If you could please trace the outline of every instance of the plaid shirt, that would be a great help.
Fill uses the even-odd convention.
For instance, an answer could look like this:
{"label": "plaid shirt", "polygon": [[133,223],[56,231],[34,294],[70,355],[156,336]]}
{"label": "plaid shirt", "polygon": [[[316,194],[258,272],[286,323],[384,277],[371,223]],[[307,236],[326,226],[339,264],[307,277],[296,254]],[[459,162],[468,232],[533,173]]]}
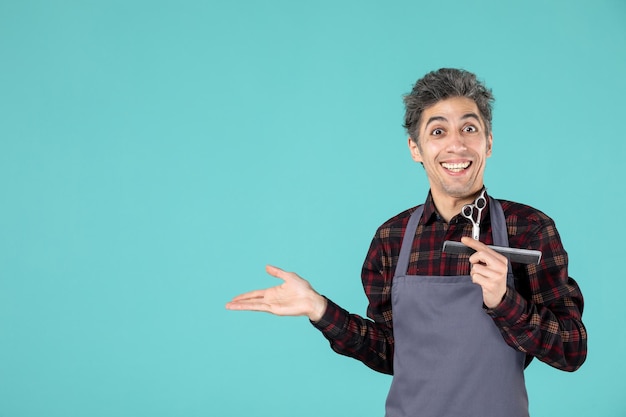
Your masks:
{"label": "plaid shirt", "polygon": [[[586,359],[587,345],[586,331],[581,319],[583,308],[583,297],[576,282],[567,275],[568,259],[553,220],[541,212],[528,206],[499,199],[505,214],[510,247],[542,251],[542,258],[539,265],[512,264],[516,288],[508,288],[503,300],[496,308],[485,310],[492,318],[508,345],[527,354],[527,365],[534,357],[556,368],[571,371],[578,369]],[[410,216],[415,207],[397,215],[379,227],[374,237],[362,269],[362,282],[369,301],[367,315],[371,320],[349,313],[328,299],[328,308],[321,320],[314,324],[329,341],[333,350],[341,354],[355,358],[377,371],[392,374],[394,342],[392,320],[391,287],[404,233]],[[459,262],[459,255],[442,254],[441,249],[445,240],[460,241],[462,236],[471,236],[472,223],[459,214],[447,224],[437,213],[430,192],[413,243],[407,274],[437,276],[470,275],[470,262]],[[493,244],[488,206],[482,213],[480,242]]]}

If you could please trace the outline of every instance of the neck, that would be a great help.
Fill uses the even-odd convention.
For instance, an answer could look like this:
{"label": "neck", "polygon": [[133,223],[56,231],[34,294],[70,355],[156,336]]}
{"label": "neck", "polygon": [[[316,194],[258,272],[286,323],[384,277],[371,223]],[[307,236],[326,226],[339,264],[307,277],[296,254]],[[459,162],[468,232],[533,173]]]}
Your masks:
{"label": "neck", "polygon": [[457,197],[445,194],[446,195],[437,195],[431,191],[436,209],[440,216],[448,223],[452,218],[460,213],[464,205],[473,203],[482,190],[482,186],[481,189],[470,195],[462,197]]}

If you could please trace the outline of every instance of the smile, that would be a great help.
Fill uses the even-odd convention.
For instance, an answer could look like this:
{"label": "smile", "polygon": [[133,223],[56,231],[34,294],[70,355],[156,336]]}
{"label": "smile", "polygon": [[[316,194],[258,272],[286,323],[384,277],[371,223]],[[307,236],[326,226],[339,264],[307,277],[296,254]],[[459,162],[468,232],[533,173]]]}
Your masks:
{"label": "smile", "polygon": [[471,165],[471,161],[465,161],[467,162],[457,163],[441,163],[441,166],[446,169],[452,172],[458,173],[467,168]]}

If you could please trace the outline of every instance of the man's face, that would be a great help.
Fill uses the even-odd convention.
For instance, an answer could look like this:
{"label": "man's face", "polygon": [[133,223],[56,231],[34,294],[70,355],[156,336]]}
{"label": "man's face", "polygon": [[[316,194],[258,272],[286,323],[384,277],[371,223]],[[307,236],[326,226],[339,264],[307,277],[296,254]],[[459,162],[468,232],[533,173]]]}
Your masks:
{"label": "man's face", "polygon": [[443,198],[465,199],[473,196],[483,187],[483,177],[486,160],[491,155],[492,143],[492,134],[487,135],[486,130],[478,109],[474,101],[464,97],[455,97],[440,101],[423,111],[419,128],[419,145],[409,138],[409,147],[414,160],[423,164],[427,174],[433,196],[437,200]]}

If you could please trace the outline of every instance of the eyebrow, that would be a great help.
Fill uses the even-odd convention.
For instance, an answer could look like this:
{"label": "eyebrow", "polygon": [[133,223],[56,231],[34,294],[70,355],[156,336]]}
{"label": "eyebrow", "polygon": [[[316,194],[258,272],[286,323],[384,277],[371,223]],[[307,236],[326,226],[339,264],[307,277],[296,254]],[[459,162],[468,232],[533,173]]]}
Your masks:
{"label": "eyebrow", "polygon": [[478,119],[476,120],[481,121],[481,118],[475,113],[467,113],[461,117],[462,121],[464,119],[473,118]]}
{"label": "eyebrow", "polygon": [[[442,116],[434,116],[429,118],[424,126],[427,127],[431,122],[436,121],[441,121],[445,122],[449,121],[444,117]],[[460,119],[463,120],[473,118],[480,122],[481,120],[479,116],[475,113],[471,112],[463,115]]]}
{"label": "eyebrow", "polygon": [[431,122],[436,121],[442,121],[447,122],[447,120],[445,117],[441,116],[434,116],[429,118],[424,126],[427,127]]}

